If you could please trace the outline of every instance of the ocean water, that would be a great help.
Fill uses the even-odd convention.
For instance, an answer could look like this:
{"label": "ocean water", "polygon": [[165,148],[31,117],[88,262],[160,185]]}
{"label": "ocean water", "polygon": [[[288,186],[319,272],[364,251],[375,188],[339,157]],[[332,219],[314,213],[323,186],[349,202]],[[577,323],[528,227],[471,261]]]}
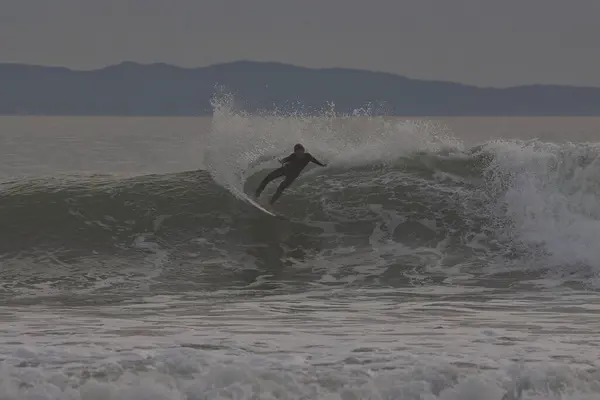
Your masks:
{"label": "ocean water", "polygon": [[[600,245],[600,118],[498,118],[407,119],[361,116],[343,117],[329,111],[314,119],[296,115],[248,115],[234,110],[227,98],[216,101],[213,118],[74,118],[0,117],[0,399],[152,399],[371,399],[452,400],[600,399]],[[285,219],[268,216],[234,195],[235,189],[251,193],[259,181],[297,141],[329,167],[309,166],[275,206]],[[271,196],[277,184],[270,185],[263,196]]]}

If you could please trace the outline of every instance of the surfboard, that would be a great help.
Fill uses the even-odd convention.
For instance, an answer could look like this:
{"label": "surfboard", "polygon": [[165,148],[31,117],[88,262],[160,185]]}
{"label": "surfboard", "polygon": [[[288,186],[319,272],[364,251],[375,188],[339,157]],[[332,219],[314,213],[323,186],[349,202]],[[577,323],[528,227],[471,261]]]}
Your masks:
{"label": "surfboard", "polygon": [[270,211],[261,205],[257,202],[248,197],[246,200],[248,202],[253,205],[257,208],[266,213],[273,216],[280,217],[281,215],[275,213],[271,211]]}
{"label": "surfboard", "polygon": [[270,211],[251,198],[246,194],[236,189],[231,189],[236,192],[241,198],[242,199],[260,210],[272,216],[277,217],[284,217],[281,215]]}

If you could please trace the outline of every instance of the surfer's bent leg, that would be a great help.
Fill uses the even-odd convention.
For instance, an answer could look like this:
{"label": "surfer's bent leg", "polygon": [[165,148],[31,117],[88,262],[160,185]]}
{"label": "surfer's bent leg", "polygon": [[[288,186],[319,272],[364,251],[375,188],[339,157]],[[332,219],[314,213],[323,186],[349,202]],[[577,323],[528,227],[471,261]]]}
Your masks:
{"label": "surfer's bent leg", "polygon": [[257,197],[259,197],[262,192],[265,188],[267,184],[273,180],[282,176],[285,175],[285,169],[282,167],[273,171],[266,176],[261,183],[257,189],[255,195]]}
{"label": "surfer's bent leg", "polygon": [[285,189],[296,179],[298,175],[293,175],[289,176],[285,176],[287,177],[281,183],[272,197],[270,201],[271,205],[275,203],[282,194]]}

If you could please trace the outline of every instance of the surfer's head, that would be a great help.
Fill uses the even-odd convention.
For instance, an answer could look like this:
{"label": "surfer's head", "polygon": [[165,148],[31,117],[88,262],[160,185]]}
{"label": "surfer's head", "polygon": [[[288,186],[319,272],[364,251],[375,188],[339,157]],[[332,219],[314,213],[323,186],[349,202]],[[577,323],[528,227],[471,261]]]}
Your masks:
{"label": "surfer's head", "polygon": [[299,154],[301,154],[305,152],[305,149],[303,145],[301,144],[296,144],[294,147],[294,153]]}

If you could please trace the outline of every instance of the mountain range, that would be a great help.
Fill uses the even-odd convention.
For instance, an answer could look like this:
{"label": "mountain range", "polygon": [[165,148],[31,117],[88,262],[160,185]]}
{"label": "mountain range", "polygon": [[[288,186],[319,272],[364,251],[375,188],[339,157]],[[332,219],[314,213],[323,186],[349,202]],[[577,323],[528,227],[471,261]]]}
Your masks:
{"label": "mountain range", "polygon": [[263,110],[298,111],[308,114],[319,114],[333,102],[337,113],[350,113],[370,105],[373,113],[400,116],[587,116],[600,115],[600,88],[551,85],[531,85],[506,88],[481,87],[449,82],[412,79],[394,74],[342,68],[314,69],[270,62],[239,61],[198,68],[183,68],[162,63],[142,64],[127,62],[95,70],[82,71],[65,68],[18,64],[0,64],[0,115],[188,116],[212,114],[211,98],[220,91],[232,94],[238,108],[253,112]]}

